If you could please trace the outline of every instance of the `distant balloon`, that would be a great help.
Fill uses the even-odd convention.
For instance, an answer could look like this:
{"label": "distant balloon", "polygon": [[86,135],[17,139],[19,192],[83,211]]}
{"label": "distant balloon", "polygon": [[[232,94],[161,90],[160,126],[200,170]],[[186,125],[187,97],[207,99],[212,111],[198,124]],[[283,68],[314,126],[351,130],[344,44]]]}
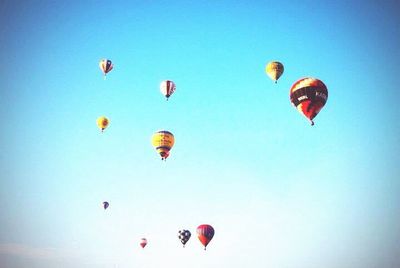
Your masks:
{"label": "distant balloon", "polygon": [[269,77],[277,83],[277,81],[283,73],[284,71],[284,67],[282,63],[275,61],[271,61],[273,62],[269,62],[266,67],[266,72]]}
{"label": "distant balloon", "polygon": [[98,118],[96,122],[97,122],[97,126],[101,129],[102,133],[108,126],[110,121],[109,120],[109,119],[104,116],[102,116]]}
{"label": "distant balloon", "polygon": [[174,144],[174,135],[170,132],[165,130],[161,130],[153,134],[151,141],[153,146],[160,155],[162,160],[164,160],[169,157],[169,153]]}
{"label": "distant balloon", "polygon": [[179,230],[178,233],[178,237],[183,245],[184,248],[186,243],[187,243],[191,236],[191,234],[189,230],[186,230],[182,229],[184,230]]}
{"label": "distant balloon", "polygon": [[160,85],[160,89],[161,93],[166,97],[167,101],[168,99],[174,92],[176,88],[176,86],[174,82],[170,80],[164,80],[166,81],[162,81]]}
{"label": "distant balloon", "polygon": [[327,102],[328,95],[328,91],[326,85],[320,80],[313,78],[303,78],[294,83],[290,90],[290,100],[292,104],[296,107],[298,111],[306,117],[311,123],[311,125],[315,125],[314,124],[313,120]]}
{"label": "distant balloon", "polygon": [[212,226],[207,224],[204,224],[197,227],[197,234],[200,241],[204,246],[204,250],[206,250],[206,248],[209,243],[212,239],[214,235],[215,232]]}
{"label": "distant balloon", "polygon": [[106,200],[105,202],[104,200],[103,205],[104,210],[106,210],[109,206],[109,204]]}
{"label": "distant balloon", "polygon": [[106,59],[102,59],[101,61],[100,59],[99,66],[100,68],[104,74],[104,78],[105,77],[107,73],[111,71],[113,69],[113,65],[111,61],[112,60]]}
{"label": "distant balloon", "polygon": [[146,238],[142,238],[140,242],[140,245],[143,249],[147,244],[147,239]]}

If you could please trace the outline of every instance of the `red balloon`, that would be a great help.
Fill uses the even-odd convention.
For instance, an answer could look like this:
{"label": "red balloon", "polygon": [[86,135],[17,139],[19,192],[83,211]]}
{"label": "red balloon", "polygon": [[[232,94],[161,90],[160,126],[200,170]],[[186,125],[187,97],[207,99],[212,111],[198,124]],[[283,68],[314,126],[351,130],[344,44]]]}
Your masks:
{"label": "red balloon", "polygon": [[326,85],[320,80],[313,78],[303,78],[294,83],[290,90],[290,100],[293,105],[297,108],[297,110],[307,118],[308,118],[312,125],[314,125],[313,120],[323,107],[326,103],[328,96],[328,91]]}
{"label": "red balloon", "polygon": [[213,227],[211,225],[205,224],[203,224],[197,227],[197,234],[200,241],[204,246],[204,250],[206,250],[206,248],[209,243],[212,239],[214,235],[215,232]]}
{"label": "red balloon", "polygon": [[140,245],[143,249],[147,244],[147,239],[146,238],[142,238],[140,244]]}

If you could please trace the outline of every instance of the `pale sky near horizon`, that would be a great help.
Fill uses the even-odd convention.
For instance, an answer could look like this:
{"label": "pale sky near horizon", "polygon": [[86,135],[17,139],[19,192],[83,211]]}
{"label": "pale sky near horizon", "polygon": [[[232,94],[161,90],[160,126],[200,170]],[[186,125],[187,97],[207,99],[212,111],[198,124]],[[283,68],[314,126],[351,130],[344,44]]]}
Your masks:
{"label": "pale sky near horizon", "polygon": [[[0,56],[0,112],[3,116],[0,137],[0,266],[6,268],[154,267],[199,268],[227,267],[346,268],[400,267],[400,125],[397,101],[400,54],[400,5],[394,1],[123,1],[5,1],[0,2]],[[327,104],[316,118],[313,128],[288,101],[291,84],[303,77],[317,77],[327,85],[329,93]],[[150,143],[151,134],[160,129],[171,131],[175,137],[175,144],[167,161],[162,162]],[[196,227],[204,222],[215,227],[215,235],[205,252],[196,235]],[[285,64],[285,71],[276,85],[265,75],[265,64],[276,59]],[[160,81],[171,79],[178,86],[168,103],[159,91]],[[110,58],[115,66],[105,81],[97,64],[101,58]],[[178,229],[190,229],[192,237],[183,249],[177,237]],[[95,121],[102,114],[110,118],[110,125],[102,135]],[[144,251],[139,245],[142,236],[150,241]],[[107,199],[111,206],[105,212],[100,205]]]}

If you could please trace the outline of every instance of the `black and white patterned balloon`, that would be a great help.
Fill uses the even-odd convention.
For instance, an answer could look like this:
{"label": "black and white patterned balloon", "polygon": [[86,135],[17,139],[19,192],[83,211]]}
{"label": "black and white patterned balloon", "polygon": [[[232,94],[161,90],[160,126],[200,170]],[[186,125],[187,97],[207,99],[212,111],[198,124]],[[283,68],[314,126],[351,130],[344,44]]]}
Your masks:
{"label": "black and white patterned balloon", "polygon": [[186,243],[187,243],[191,236],[191,234],[189,230],[186,230],[182,229],[184,230],[179,230],[178,233],[178,237],[183,245],[184,248]]}

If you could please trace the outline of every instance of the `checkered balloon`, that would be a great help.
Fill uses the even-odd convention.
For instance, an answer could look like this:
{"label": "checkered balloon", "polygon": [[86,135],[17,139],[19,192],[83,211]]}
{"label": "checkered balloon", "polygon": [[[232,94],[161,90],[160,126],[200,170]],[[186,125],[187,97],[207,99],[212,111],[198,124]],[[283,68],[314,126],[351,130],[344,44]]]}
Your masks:
{"label": "checkered balloon", "polygon": [[191,236],[191,234],[189,230],[186,230],[182,229],[184,230],[179,230],[178,233],[178,237],[183,245],[184,248],[186,243],[187,243]]}

